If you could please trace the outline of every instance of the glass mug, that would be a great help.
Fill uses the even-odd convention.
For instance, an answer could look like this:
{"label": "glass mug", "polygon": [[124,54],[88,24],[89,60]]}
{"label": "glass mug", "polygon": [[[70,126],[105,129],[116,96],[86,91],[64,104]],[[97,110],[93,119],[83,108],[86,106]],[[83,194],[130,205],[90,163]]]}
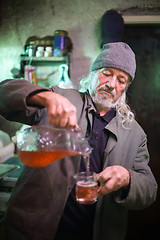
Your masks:
{"label": "glass mug", "polygon": [[83,136],[82,131],[74,129],[70,130],[63,128],[56,128],[45,126],[40,125],[36,125],[25,129],[19,132],[17,136],[17,145],[18,155],[21,161],[26,165],[30,167],[43,167],[55,161],[68,156],[79,155],[83,155],[84,157],[88,157],[92,150],[89,145],[87,141]]}
{"label": "glass mug", "polygon": [[76,199],[79,203],[84,204],[92,204],[96,202],[98,197],[98,188],[99,190],[98,182],[98,178],[96,173],[92,172],[85,171],[87,172],[80,172],[75,175],[76,181]]}

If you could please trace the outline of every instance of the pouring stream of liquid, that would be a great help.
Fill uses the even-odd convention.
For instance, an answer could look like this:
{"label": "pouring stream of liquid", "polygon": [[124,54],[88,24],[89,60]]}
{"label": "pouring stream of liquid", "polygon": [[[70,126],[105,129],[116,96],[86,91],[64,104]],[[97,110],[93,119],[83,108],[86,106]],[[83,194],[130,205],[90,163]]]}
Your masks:
{"label": "pouring stream of liquid", "polygon": [[84,160],[86,165],[86,172],[87,172],[91,171],[89,169],[90,162],[90,159],[89,154],[88,156],[84,156]]}

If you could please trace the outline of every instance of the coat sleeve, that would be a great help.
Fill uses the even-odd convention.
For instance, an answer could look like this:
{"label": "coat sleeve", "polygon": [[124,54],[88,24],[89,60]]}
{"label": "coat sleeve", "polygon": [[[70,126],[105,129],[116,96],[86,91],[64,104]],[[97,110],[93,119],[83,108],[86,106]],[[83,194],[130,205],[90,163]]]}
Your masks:
{"label": "coat sleeve", "polygon": [[152,204],[156,199],[157,191],[157,183],[151,170],[148,164],[149,162],[149,155],[147,145],[147,140],[146,135],[142,135],[141,143],[137,151],[136,157],[134,161],[133,168],[128,169],[130,173],[130,188],[127,196],[123,200],[121,199],[119,194],[115,193],[115,200],[120,204],[127,208],[127,209],[138,210],[145,208]]}
{"label": "coat sleeve", "polygon": [[36,93],[42,91],[49,91],[49,89],[41,87],[41,86],[31,84],[31,83],[25,80],[6,80],[1,82],[0,83],[0,114],[5,118],[10,121],[14,121],[24,123],[30,125],[38,124],[40,122],[45,111],[45,109],[37,106],[33,107],[27,106],[26,103],[26,98],[31,94]]}

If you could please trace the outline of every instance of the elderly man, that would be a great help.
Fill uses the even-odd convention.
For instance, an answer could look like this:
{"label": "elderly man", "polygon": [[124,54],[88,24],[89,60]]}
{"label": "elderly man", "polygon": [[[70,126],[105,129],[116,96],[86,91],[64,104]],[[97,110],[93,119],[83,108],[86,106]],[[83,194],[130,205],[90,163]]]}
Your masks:
{"label": "elderly man", "polygon": [[101,184],[97,203],[90,205],[79,204],[75,198],[75,181],[73,177],[76,172],[85,170],[84,158],[78,156],[74,156],[62,159],[42,168],[32,168],[26,167],[19,179],[11,197],[6,215],[6,222],[23,234],[27,239],[40,240],[61,240],[65,239],[70,240],[74,239],[97,240],[124,240],[127,224],[127,216],[128,210],[139,210],[148,206],[156,200],[157,186],[155,179],[148,165],[149,159],[146,135],[134,118],[134,116],[126,102],[126,92],[128,87],[134,79],[136,67],[135,55],[131,49],[126,43],[119,42],[105,44],[102,51],[93,63],[89,76],[81,80],[81,87],[80,91],[69,89],[61,89],[57,87],[48,89],[35,85],[23,80],[9,80],[3,81],[0,85],[0,113],[9,120],[21,122],[32,125],[51,125],[55,127],[62,127],[69,128],[80,127],[88,140],[89,143],[93,150],[90,157],[90,170],[99,174],[99,181]]}

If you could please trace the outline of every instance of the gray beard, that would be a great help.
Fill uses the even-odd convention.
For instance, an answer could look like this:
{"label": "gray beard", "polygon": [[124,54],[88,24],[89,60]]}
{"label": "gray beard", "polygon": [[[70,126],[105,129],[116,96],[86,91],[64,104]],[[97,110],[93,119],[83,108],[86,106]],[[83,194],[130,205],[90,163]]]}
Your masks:
{"label": "gray beard", "polygon": [[92,98],[94,102],[98,109],[105,110],[107,110],[115,107],[116,105],[117,104],[112,102],[114,101],[111,99],[107,99],[105,94],[105,99],[102,97],[100,97],[96,95],[92,95]]}

